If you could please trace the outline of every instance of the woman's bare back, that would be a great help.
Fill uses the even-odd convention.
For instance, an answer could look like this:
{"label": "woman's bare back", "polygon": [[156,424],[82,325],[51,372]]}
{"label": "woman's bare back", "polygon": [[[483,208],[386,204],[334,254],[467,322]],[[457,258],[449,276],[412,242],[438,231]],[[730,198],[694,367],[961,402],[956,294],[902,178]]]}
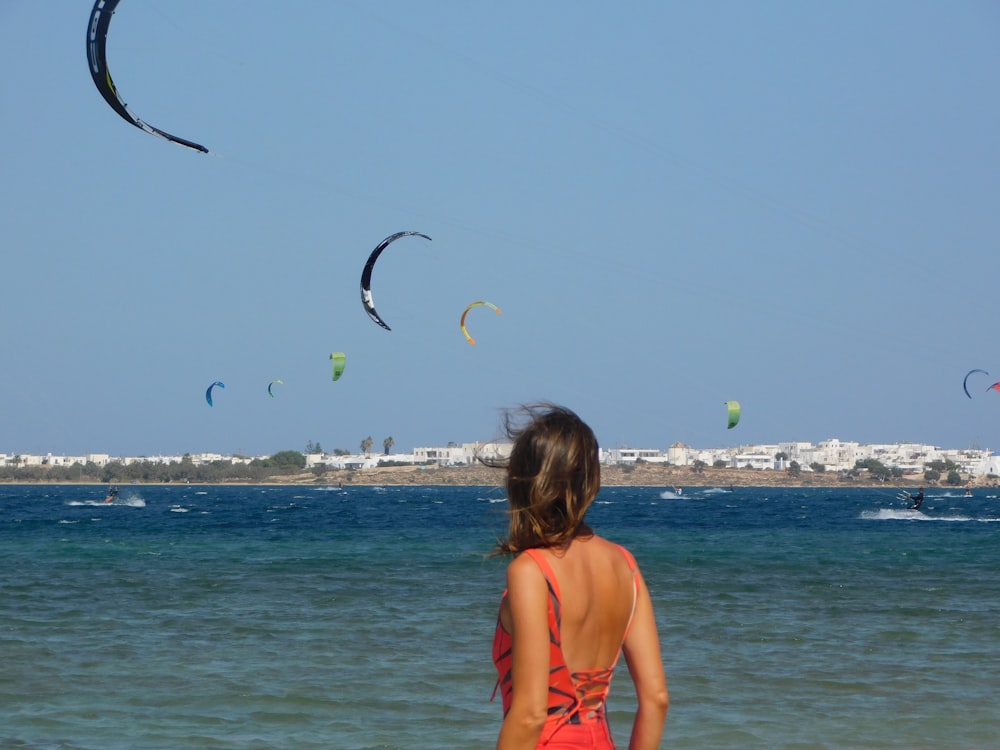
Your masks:
{"label": "woman's bare back", "polygon": [[562,607],[561,618],[562,650],[570,672],[609,668],[615,662],[622,644],[635,602],[635,580],[628,561],[620,547],[598,536],[575,539],[566,549],[550,549],[545,552],[558,582]]}

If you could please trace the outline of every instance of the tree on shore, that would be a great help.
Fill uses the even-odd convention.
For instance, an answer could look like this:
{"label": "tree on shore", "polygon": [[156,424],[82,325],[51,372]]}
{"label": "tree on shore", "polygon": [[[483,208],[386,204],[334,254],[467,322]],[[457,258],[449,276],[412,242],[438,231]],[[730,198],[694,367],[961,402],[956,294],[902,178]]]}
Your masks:
{"label": "tree on shore", "polygon": [[300,469],[305,467],[306,461],[305,457],[302,453],[292,450],[280,451],[271,456],[270,460],[275,467],[281,469],[297,468]]}
{"label": "tree on shore", "polygon": [[854,462],[854,476],[857,476],[861,471],[867,470],[870,477],[881,482],[894,478],[899,479],[903,474],[903,470],[896,466],[890,468],[877,459],[873,458],[867,458],[862,461],[860,459]]}
{"label": "tree on shore", "polygon": [[383,440],[384,455],[389,455],[392,447],[394,446],[395,442],[393,437],[389,436]]}
{"label": "tree on shore", "polygon": [[363,439],[360,444],[361,452],[367,456],[369,456],[372,447],[374,443],[373,439],[370,435]]}

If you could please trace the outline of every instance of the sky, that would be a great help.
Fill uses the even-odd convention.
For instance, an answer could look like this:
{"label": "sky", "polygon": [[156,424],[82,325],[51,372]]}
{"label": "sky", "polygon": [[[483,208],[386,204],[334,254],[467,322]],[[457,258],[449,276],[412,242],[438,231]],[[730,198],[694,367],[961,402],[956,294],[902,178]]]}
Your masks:
{"label": "sky", "polygon": [[[1000,392],[985,389],[999,378],[1000,99],[1000,5],[991,0],[848,2],[471,2],[195,0],[121,0],[107,34],[108,67],[125,102],[143,121],[208,147],[206,155],[145,133],[121,119],[102,99],[89,74],[85,46],[91,0],[0,1],[1,47],[8,71],[0,99],[3,365],[0,369],[0,453],[150,455],[211,452],[262,455],[318,443],[329,452],[394,437],[394,451],[498,438],[501,410],[544,399],[573,408],[593,427],[603,447],[725,446],[828,439],[1000,449]],[[381,255],[371,278],[375,304],[391,332],[368,320],[358,287],[367,256],[384,237],[406,229],[430,236],[400,238]],[[503,315],[479,306],[468,315],[471,346],[458,328],[462,309],[475,300],[491,301]],[[742,422],[727,431],[725,400],[742,402]],[[348,357],[344,375],[333,383],[329,355],[338,350]],[[972,375],[968,399],[961,380],[974,367],[991,373]],[[209,408],[204,389],[224,381]]]}

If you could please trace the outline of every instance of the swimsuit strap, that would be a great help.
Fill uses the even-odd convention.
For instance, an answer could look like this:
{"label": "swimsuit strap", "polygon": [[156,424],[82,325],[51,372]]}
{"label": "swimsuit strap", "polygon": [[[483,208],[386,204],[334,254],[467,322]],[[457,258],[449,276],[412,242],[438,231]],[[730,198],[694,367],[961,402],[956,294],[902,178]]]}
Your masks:
{"label": "swimsuit strap", "polygon": [[561,596],[557,578],[546,556],[541,549],[535,548],[529,548],[523,552],[534,560],[541,570],[548,583],[549,588],[556,600],[561,602]]}
{"label": "swimsuit strap", "polygon": [[623,553],[628,563],[633,575],[633,602],[629,618],[623,638],[623,645],[629,634],[633,621],[638,601],[638,591],[639,587],[638,574],[638,567],[633,555],[624,547],[616,544]]}
{"label": "swimsuit strap", "polygon": [[[549,601],[547,606],[550,641],[550,660],[557,670],[562,669],[568,672],[561,651],[560,635],[561,617],[561,602],[558,582],[549,562],[539,549],[532,548],[522,551],[538,565],[545,579],[548,590]],[[498,612],[494,643],[494,660],[498,667],[498,678],[490,699],[492,702],[499,690],[505,703],[505,716],[509,706],[512,671],[512,643],[510,634],[503,628],[500,611]],[[507,598],[508,592],[505,588],[501,601]]]}

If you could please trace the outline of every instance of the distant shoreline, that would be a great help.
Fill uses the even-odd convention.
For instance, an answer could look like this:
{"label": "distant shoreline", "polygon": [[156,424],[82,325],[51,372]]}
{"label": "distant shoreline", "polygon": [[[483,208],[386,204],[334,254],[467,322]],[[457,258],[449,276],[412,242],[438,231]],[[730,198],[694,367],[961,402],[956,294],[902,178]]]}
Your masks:
{"label": "distant shoreline", "polygon": [[[803,472],[796,477],[784,471],[722,468],[705,468],[696,474],[690,467],[638,464],[636,465],[602,465],[602,486],[682,487],[897,487],[905,488],[932,487],[959,488],[996,486],[996,480],[982,477],[964,484],[953,486],[941,481],[929,482],[920,475],[905,476],[880,483],[864,476],[854,479],[841,477],[835,472]],[[400,466],[365,469],[331,471],[318,475],[312,472],[278,476],[263,480],[236,480],[217,482],[190,482],[199,485],[279,485],[302,486],[475,486],[502,487],[503,471],[479,465],[454,467]],[[64,482],[6,479],[1,484],[76,484],[102,486],[107,483],[90,481]],[[113,482],[124,485],[184,485],[186,482],[141,482],[122,479]]]}

